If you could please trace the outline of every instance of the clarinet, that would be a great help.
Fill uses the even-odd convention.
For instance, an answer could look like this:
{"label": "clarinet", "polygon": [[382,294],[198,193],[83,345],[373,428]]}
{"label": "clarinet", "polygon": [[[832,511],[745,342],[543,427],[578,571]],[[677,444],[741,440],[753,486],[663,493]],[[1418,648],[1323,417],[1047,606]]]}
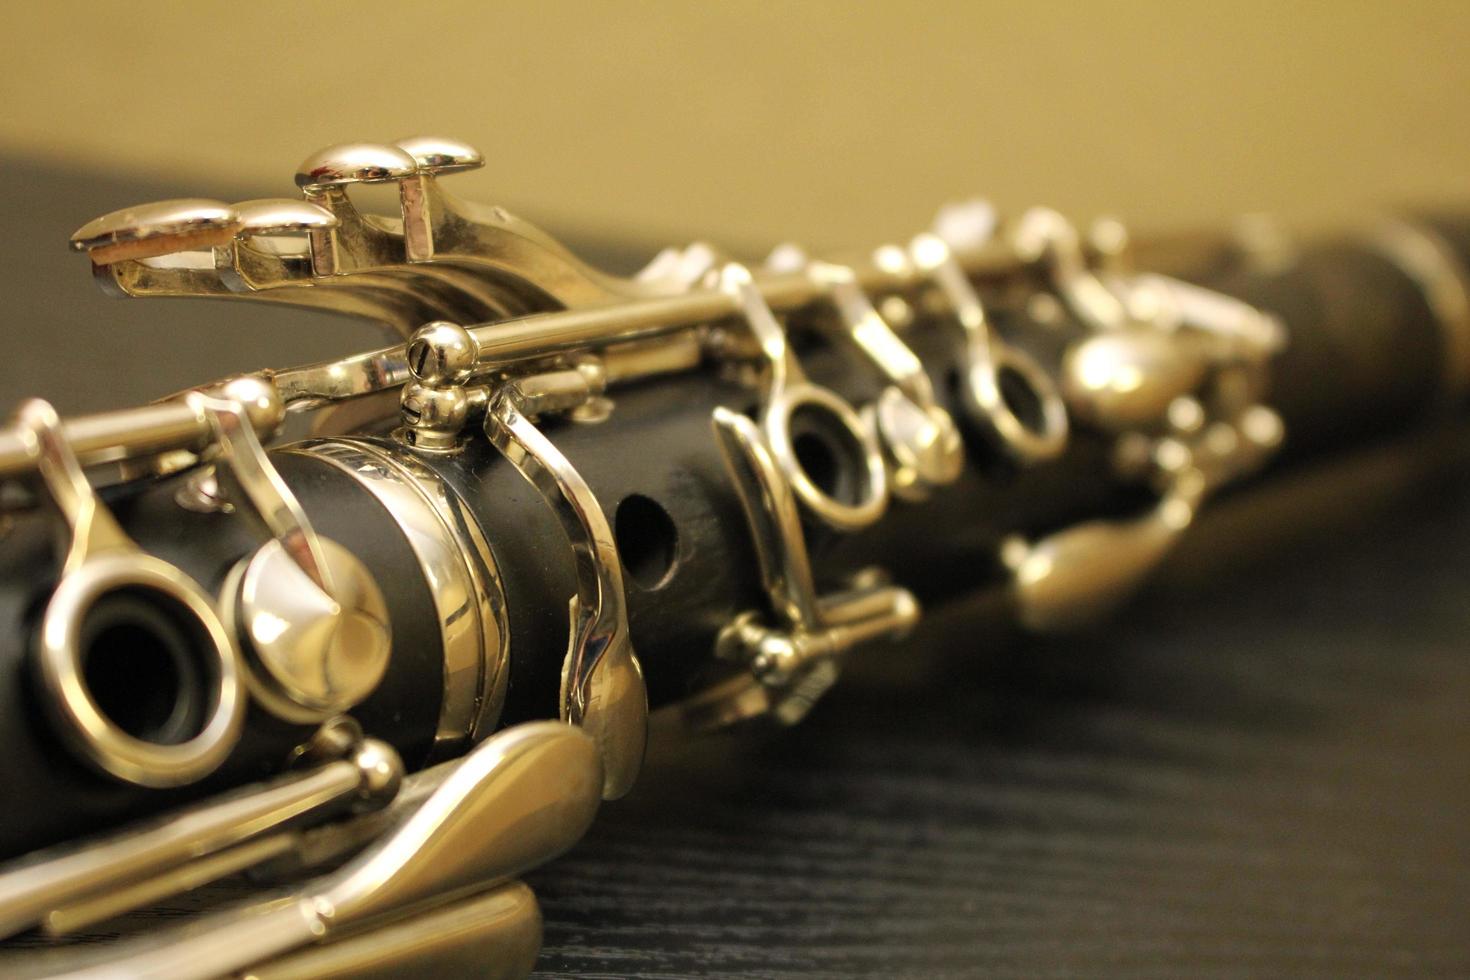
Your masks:
{"label": "clarinet", "polygon": [[[654,710],[678,733],[801,720],[834,684],[852,650],[901,642],[927,613],[993,595],[1024,630],[1073,630],[1115,611],[1168,555],[1212,499],[1337,452],[1428,427],[1456,411],[1470,386],[1470,224],[1450,217],[1397,218],[1317,243],[1228,234],[1136,242],[1112,219],[1083,231],[1044,207],[1003,222],[983,201],[951,205],[911,241],[823,259],[788,244],[744,263],[704,243],[664,251],[631,279],[601,273],[526,221],[446,194],[440,178],[482,165],[480,153],[451,139],[330,146],[298,167],[299,199],[169,200],[103,215],[72,236],[103,288],[118,295],[250,299],[352,315],[382,326],[389,345],[329,362],[228,378],[140,407],[62,420],[46,402],[26,401],[0,431],[0,740],[10,805],[0,816],[0,928],[29,951],[6,967],[79,976],[352,976],[408,970],[525,976],[541,943],[537,901],[516,876],[563,853],[585,833],[601,803],[634,791]],[[192,924],[97,949],[64,941],[134,910],[234,875],[289,890],[263,903],[212,910]],[[397,185],[398,215],[362,213],[349,193],[356,184]]]}

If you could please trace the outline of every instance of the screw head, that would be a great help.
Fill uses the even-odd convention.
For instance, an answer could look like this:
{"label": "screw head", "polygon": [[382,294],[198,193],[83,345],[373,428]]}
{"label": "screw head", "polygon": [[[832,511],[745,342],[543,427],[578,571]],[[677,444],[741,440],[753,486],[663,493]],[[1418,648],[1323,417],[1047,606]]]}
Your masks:
{"label": "screw head", "polygon": [[409,384],[404,387],[401,402],[402,414],[405,424],[414,431],[416,444],[421,441],[426,447],[439,448],[446,439],[451,443],[464,426],[468,416],[469,398],[462,387],[434,388],[419,384]]}
{"label": "screw head", "polygon": [[407,357],[411,373],[423,385],[438,387],[462,384],[468,380],[477,360],[478,346],[474,338],[465,327],[446,321],[435,321],[420,328],[410,340],[407,350]]}

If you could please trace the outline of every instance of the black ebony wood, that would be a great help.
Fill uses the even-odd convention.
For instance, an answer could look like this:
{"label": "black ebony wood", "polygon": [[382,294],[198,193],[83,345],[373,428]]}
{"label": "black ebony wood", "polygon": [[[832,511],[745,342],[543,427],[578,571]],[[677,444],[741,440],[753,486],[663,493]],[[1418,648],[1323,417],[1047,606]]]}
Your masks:
{"label": "black ebony wood", "polygon": [[1462,976],[1470,973],[1470,469],[1325,544],[1302,546],[1218,577],[1160,589],[1094,635],[994,649],[985,633],[952,630],[948,672],[924,687],[839,686],[800,729],[773,736],[694,743],[655,764],[631,800],[607,806],[589,838],[570,855],[532,876],[547,917],[541,977]]}

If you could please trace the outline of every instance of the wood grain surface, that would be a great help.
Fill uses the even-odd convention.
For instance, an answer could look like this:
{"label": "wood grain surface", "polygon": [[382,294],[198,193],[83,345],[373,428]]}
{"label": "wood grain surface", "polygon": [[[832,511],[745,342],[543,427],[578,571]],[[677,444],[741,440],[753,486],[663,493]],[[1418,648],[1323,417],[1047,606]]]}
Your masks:
{"label": "wood grain surface", "polygon": [[664,761],[632,800],[608,806],[588,839],[568,857],[532,877],[546,913],[545,977],[1446,976],[1470,974],[1470,479],[1461,474],[1374,518],[1374,525],[1227,575],[1208,590],[1163,587],[1096,634],[989,652],[985,636],[950,636],[950,674],[921,688],[840,686],[801,728],[764,740],[717,739]]}

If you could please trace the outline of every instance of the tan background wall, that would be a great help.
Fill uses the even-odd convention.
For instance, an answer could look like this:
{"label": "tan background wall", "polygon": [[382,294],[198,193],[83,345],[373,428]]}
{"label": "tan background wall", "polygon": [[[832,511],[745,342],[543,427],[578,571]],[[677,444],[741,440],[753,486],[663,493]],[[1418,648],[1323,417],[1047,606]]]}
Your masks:
{"label": "tan background wall", "polygon": [[1264,3],[1129,2],[600,4],[596,3],[87,3],[50,1],[7,8],[6,62],[0,68],[0,150],[162,175],[183,195],[224,193],[245,183],[290,194],[293,165],[318,144],[423,131],[458,135],[487,151],[487,171],[454,179],[459,191],[501,203],[557,228],[676,238],[698,232],[749,245],[792,236],[817,245],[863,242],[912,230],[943,199],[984,191],[1008,208],[1045,200],[1083,217],[1106,209],[1149,227],[1197,224],[1253,208],[1330,221],[1371,202],[1470,199],[1470,2]]}

